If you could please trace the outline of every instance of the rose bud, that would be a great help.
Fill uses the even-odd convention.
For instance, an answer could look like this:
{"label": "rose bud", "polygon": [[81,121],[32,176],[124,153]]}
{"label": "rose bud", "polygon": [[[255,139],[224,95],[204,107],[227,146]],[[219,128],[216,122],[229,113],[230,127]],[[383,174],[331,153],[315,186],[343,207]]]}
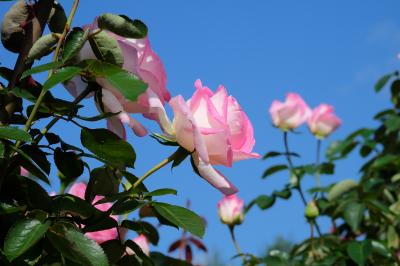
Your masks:
{"label": "rose bud", "polygon": [[218,212],[221,222],[230,226],[238,225],[242,223],[244,219],[244,203],[242,199],[238,198],[236,194],[226,196],[218,202]]}
{"label": "rose bud", "polygon": [[315,218],[319,216],[319,210],[317,206],[315,201],[313,200],[311,201],[310,201],[306,207],[305,213],[305,217],[310,220],[314,220]]}

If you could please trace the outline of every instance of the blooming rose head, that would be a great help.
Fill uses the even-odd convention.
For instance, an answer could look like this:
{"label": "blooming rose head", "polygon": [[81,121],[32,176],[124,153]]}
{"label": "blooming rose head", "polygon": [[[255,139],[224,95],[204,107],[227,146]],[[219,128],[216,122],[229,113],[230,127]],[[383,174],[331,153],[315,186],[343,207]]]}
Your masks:
{"label": "blooming rose head", "polygon": [[218,202],[218,213],[222,223],[232,226],[237,225],[242,223],[244,219],[244,213],[243,206],[244,208],[244,203],[242,199],[238,198],[236,194],[232,194],[234,195],[226,196]]}
{"label": "blooming rose head", "polygon": [[187,101],[180,95],[171,99],[170,104],[174,113],[173,128],[177,143],[192,154],[193,160],[200,175],[225,194],[233,194],[238,190],[221,174],[212,167],[212,165],[219,165],[232,166],[232,163],[241,160],[251,158],[258,158],[261,156],[251,151],[255,143],[253,132],[253,128],[247,116],[234,97],[229,96],[226,90],[223,86],[219,86],[215,93],[208,88],[203,86],[200,80],[195,81],[196,90],[191,99]]}
{"label": "blooming rose head", "polygon": [[[149,256],[150,254],[149,242],[146,236],[142,234],[133,239],[133,243],[134,242],[142,249],[143,253]],[[128,246],[126,251],[129,255],[133,255],[134,253]]]}
{"label": "blooming rose head", "polygon": [[311,111],[309,107],[299,95],[294,93],[288,93],[285,102],[281,102],[276,100],[273,101],[269,111],[271,115],[273,123],[275,126],[285,131],[291,130],[296,128],[306,121],[310,115]]}
{"label": "blooming rose head", "polygon": [[[164,103],[170,99],[170,95],[166,87],[166,75],[163,64],[157,54],[151,48],[148,37],[140,39],[135,39],[122,37],[107,31],[103,31],[116,40],[122,52],[124,62],[122,68],[136,75],[149,85],[146,92],[142,93],[135,102],[128,100],[115,88],[103,78],[96,78],[97,83],[103,88],[102,93],[102,101],[105,112],[119,113],[118,115],[108,119],[107,127],[118,135],[124,139],[126,135],[124,124],[132,128],[135,134],[139,136],[143,136],[147,134],[147,130],[137,121],[128,114],[133,113],[141,113],[147,118],[156,120],[160,117],[158,113],[160,107],[163,107]],[[80,76],[76,76],[64,85],[75,98],[79,94],[86,88],[87,84],[83,82]],[[97,59],[89,43],[87,41],[79,53],[79,60],[92,59]],[[92,30],[97,29],[97,20],[92,25],[84,27]]]}
{"label": "blooming rose head", "polygon": [[[112,228],[110,229],[93,232],[89,232],[85,234],[88,237],[100,244],[108,240],[116,239],[118,237],[118,233],[116,228]],[[78,197],[84,199],[86,189],[87,185],[85,183],[81,182],[80,183],[76,183],[71,186],[68,193],[70,194]],[[107,211],[108,209],[112,207],[112,203],[105,203],[101,204],[98,204],[94,206],[101,211]],[[94,202],[96,202],[103,198],[97,195],[93,201]],[[112,215],[111,217],[115,220],[117,221],[118,220],[118,216]]]}
{"label": "blooming rose head", "polygon": [[322,139],[326,137],[332,133],[336,128],[340,126],[341,121],[334,113],[334,108],[330,105],[325,104],[321,104],[313,110],[311,115],[308,120],[308,125],[311,131],[317,138]]}

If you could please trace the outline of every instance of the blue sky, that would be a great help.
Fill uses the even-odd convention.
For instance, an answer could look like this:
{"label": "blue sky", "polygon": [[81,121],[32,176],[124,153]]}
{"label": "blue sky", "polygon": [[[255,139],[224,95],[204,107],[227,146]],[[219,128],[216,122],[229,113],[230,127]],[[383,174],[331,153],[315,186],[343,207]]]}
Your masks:
{"label": "blue sky", "polygon": [[[124,1],[120,0],[106,1],[82,0],[73,24],[77,26],[90,23],[96,15],[106,12],[125,14],[133,18],[139,18],[147,24],[152,46],[164,62],[168,76],[168,87],[172,95],[182,94],[186,99],[192,96],[194,79],[201,78],[204,84],[214,89],[220,84],[225,85],[229,93],[235,96],[254,125],[256,142],[255,151],[262,154],[272,150],[283,150],[281,133],[272,127],[267,110],[274,99],[283,99],[287,92],[297,92],[313,107],[322,102],[334,105],[338,115],[343,121],[342,127],[323,144],[324,149],[330,141],[344,137],[361,126],[374,126],[372,115],[388,105],[388,95],[386,91],[378,95],[373,92],[373,85],[379,77],[398,68],[399,62],[396,56],[400,51],[400,22],[398,18],[399,1],[379,1],[365,0],[343,1],[254,1],[219,0],[215,1]],[[235,253],[229,240],[228,230],[220,224],[216,212],[216,203],[221,198],[221,194],[191,172],[189,161],[172,171],[167,167],[150,178],[148,184],[150,188],[170,187],[178,189],[178,197],[164,197],[166,202],[184,205],[187,199],[191,200],[193,210],[207,218],[208,226],[204,240],[210,249],[221,251],[226,260]],[[259,253],[280,234],[298,242],[309,235],[309,229],[303,218],[303,208],[296,193],[289,201],[278,201],[273,208],[263,212],[255,209],[249,213],[244,224],[237,229],[237,236],[244,252]],[[278,160],[272,161],[251,160],[239,162],[231,168],[219,168],[240,190],[240,196],[248,201],[260,194],[270,194],[273,190],[282,188],[289,178],[285,172],[261,181],[262,171],[274,162],[283,162]],[[133,144],[138,154],[137,165],[135,172],[139,175],[174,151],[159,145],[149,137],[139,138],[129,134],[129,142]],[[290,136],[290,144],[292,149],[302,154],[302,159],[294,163],[310,163],[314,160],[316,143],[306,127],[301,127],[302,134]],[[324,176],[322,182],[326,184],[345,178],[358,178],[358,167],[362,161],[355,156],[350,156],[348,160],[338,164],[335,176]],[[72,125],[59,123],[54,130],[66,133],[66,138],[73,143],[79,144],[79,129]],[[165,251],[167,244],[181,235],[173,229],[164,229],[159,249]],[[1,48],[0,63],[12,67],[15,57]],[[60,85],[52,90],[57,96],[71,98]],[[87,113],[94,113],[93,101],[87,100]],[[10,4],[1,2],[0,11],[3,15]],[[159,130],[151,121],[145,121],[146,126],[155,131]],[[313,179],[307,176],[305,186],[313,186]],[[61,1],[68,11],[72,1]],[[323,223],[323,231],[328,230],[329,224]],[[58,189],[58,184],[54,180],[52,189]]]}

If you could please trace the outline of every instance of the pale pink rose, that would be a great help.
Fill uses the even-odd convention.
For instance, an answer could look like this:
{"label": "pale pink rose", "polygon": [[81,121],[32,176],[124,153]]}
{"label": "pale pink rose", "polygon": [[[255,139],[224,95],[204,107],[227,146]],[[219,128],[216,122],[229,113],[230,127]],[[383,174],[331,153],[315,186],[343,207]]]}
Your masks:
{"label": "pale pink rose", "polygon": [[[145,255],[149,256],[150,255],[150,251],[149,242],[146,236],[142,234],[132,239],[142,250]],[[130,255],[132,255],[136,253],[131,249],[128,247],[127,246],[126,252]]]}
{"label": "pale pink rose", "polygon": [[275,126],[285,131],[291,130],[296,128],[306,121],[311,113],[311,111],[309,107],[299,95],[295,93],[288,93],[285,102],[281,102],[276,100],[273,101],[269,111],[271,115],[273,123]]}
{"label": "pale pink rose", "polygon": [[242,223],[244,219],[244,203],[242,199],[238,198],[236,194],[232,194],[234,195],[226,196],[218,202],[218,212],[221,222],[230,226],[237,225]]}
{"label": "pale pink rose", "polygon": [[25,167],[20,167],[20,175],[22,176],[29,177],[30,175],[29,171],[24,168]]}
{"label": "pale pink rose", "polygon": [[251,158],[258,158],[261,156],[251,151],[255,143],[253,132],[253,128],[246,114],[241,108],[235,98],[228,95],[226,89],[220,85],[215,93],[208,88],[203,86],[200,80],[195,81],[196,90],[191,99],[187,101],[180,95],[171,99],[170,104],[174,112],[173,129],[178,143],[184,148],[192,153],[194,162],[201,176],[218,189],[225,194],[232,194],[237,192],[236,188],[220,173],[211,166],[218,165],[232,166],[232,163],[241,160]]}
{"label": "pale pink rose", "polygon": [[[89,232],[85,234],[88,237],[94,240],[99,244],[105,242],[105,241],[114,239],[118,238],[118,233],[116,228],[110,228],[112,229],[103,230],[95,232]],[[85,183],[81,182],[80,183],[76,183],[71,186],[68,193],[72,195],[76,196],[82,199],[84,199],[85,191],[87,186]],[[112,203],[105,203],[101,204],[98,204],[94,206],[101,211],[108,211],[108,209],[112,207]],[[102,199],[102,197],[97,195],[93,201],[94,203]],[[118,216],[114,215],[110,215],[114,220],[118,221]]]}
{"label": "pale pink rose", "polygon": [[[143,136],[147,134],[147,130],[137,121],[130,117],[130,113],[141,113],[147,118],[160,122],[159,119],[164,115],[163,110],[164,103],[170,100],[170,95],[166,87],[167,79],[163,64],[157,54],[151,48],[150,43],[148,38],[139,39],[125,38],[109,32],[106,32],[111,36],[116,39],[123,53],[124,60],[123,69],[135,74],[146,83],[148,84],[148,89],[138,97],[137,101],[133,102],[127,99],[115,88],[103,78],[96,78],[97,83],[103,88],[102,93],[102,101],[106,112],[120,113],[116,116],[108,119],[107,127],[122,138],[126,137],[124,125],[125,124],[132,128],[135,134],[139,136]],[[74,97],[80,94],[86,87],[86,83],[82,81],[81,76],[76,76],[64,85]],[[80,60],[91,59],[96,59],[88,41],[86,42],[79,54]],[[93,30],[97,29],[97,21],[92,24],[84,27]]]}
{"label": "pale pink rose", "polygon": [[311,131],[317,138],[322,139],[329,135],[341,125],[341,121],[334,113],[334,108],[330,105],[325,104],[321,104],[313,110],[311,115],[308,120],[308,125]]}

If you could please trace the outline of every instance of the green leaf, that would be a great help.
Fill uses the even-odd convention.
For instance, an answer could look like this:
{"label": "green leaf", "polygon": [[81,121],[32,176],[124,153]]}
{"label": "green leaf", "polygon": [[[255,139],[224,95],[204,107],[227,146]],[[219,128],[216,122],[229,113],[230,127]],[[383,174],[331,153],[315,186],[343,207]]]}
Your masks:
{"label": "green leaf", "polygon": [[262,176],[262,178],[265,178],[271,175],[280,171],[288,169],[287,165],[275,165],[265,170]]}
{"label": "green leaf", "polygon": [[4,202],[0,202],[0,215],[5,215],[17,212],[21,212],[25,211],[27,206],[25,205],[19,206],[8,204]]}
{"label": "green leaf", "polygon": [[255,200],[255,202],[260,209],[264,210],[270,208],[275,202],[275,196],[259,195]]}
{"label": "green leaf", "polygon": [[0,127],[0,138],[2,138],[20,141],[27,142],[31,142],[32,140],[31,135],[26,132],[16,127],[10,127],[6,126],[4,127]]}
{"label": "green leaf", "polygon": [[89,28],[84,31],[80,28],[76,27],[72,29],[72,30],[68,35],[65,41],[65,43],[62,54],[62,59],[65,63],[66,62],[75,57],[79,52],[82,48],[86,41],[87,41],[89,33]]}
{"label": "green leaf", "polygon": [[63,64],[63,62],[59,61],[55,61],[57,62],[52,62],[37,66],[27,70],[26,71],[22,73],[21,78],[22,79],[34,74],[44,72],[53,69],[61,67]]}
{"label": "green leaf", "polygon": [[35,219],[25,219],[16,222],[9,230],[5,239],[4,246],[4,253],[11,262],[25,252],[31,247],[35,245],[44,235],[48,229],[50,225],[50,221],[43,222],[39,220]]}
{"label": "green leaf", "polygon": [[119,200],[113,205],[111,209],[113,215],[119,215],[126,214],[130,213],[139,208],[142,206],[143,206],[143,204],[134,199],[130,199],[128,200]]}
{"label": "green leaf", "polygon": [[92,170],[90,174],[90,178],[87,187],[85,195],[85,199],[92,202],[96,195],[100,195],[105,196],[114,194],[118,193],[119,182],[117,177],[115,173],[113,173],[111,169],[104,167],[100,167],[102,168],[97,168]]}
{"label": "green leaf", "polygon": [[53,198],[52,201],[52,207],[55,213],[59,213],[63,214],[68,213],[74,215],[78,215],[82,217],[83,218],[87,218],[92,216],[100,212],[100,211],[84,200],[80,198],[73,195],[67,194],[63,194],[65,195],[59,195]]}
{"label": "green leaf", "polygon": [[99,28],[111,31],[112,32],[123,37],[139,39],[146,37],[148,29],[144,23],[139,20],[132,20],[126,16],[122,15],[117,15],[109,13],[105,13],[98,17],[97,21]]}
{"label": "green leaf", "polygon": [[99,157],[104,159],[116,165],[129,166],[133,167],[135,162],[136,156],[135,152],[131,145],[125,141],[121,139],[115,134],[105,129],[91,129],[83,128],[81,132],[81,141],[83,146],[92,152]]}
{"label": "green leaf", "polygon": [[[47,174],[50,170],[50,164],[47,160],[46,156],[44,152],[37,148],[32,148],[24,146],[19,149],[13,146],[9,146],[19,154],[15,157],[17,161],[19,161],[20,165],[23,167],[34,176],[40,179],[46,183],[50,184]],[[28,150],[29,154],[26,153]]]}
{"label": "green leaf", "polygon": [[54,2],[53,5],[48,21],[48,25],[51,32],[58,33],[62,33],[64,29],[67,22],[67,18],[64,9],[61,5],[60,3]]}
{"label": "green leaf", "polygon": [[147,197],[157,196],[170,195],[177,195],[177,191],[174,189],[165,188],[163,189],[158,189],[150,192],[145,195]]}
{"label": "green leaf", "polygon": [[395,132],[400,130],[400,117],[396,115],[389,115],[385,121],[384,123],[385,127],[386,125],[387,133]]}
{"label": "green leaf", "polygon": [[51,52],[51,48],[57,43],[59,38],[56,35],[52,34],[48,34],[42,36],[35,42],[30,50],[26,59],[26,62],[29,63],[37,59],[39,59],[48,54]]}
{"label": "green leaf", "polygon": [[108,266],[108,260],[103,250],[95,241],[90,239],[85,236],[77,229],[73,226],[69,224],[59,222],[50,228],[47,236],[56,249],[66,258],[74,262],[79,263],[83,265],[100,266]]}
{"label": "green leaf", "polygon": [[155,209],[157,213],[170,222],[186,230],[199,237],[201,237],[204,235],[205,227],[203,219],[193,212],[185,208],[178,206],[168,204],[164,203],[153,202],[152,205]]}
{"label": "green leaf", "polygon": [[47,79],[43,85],[43,90],[47,91],[56,85],[65,81],[69,80],[75,76],[79,74],[82,69],[80,67],[72,66],[68,66],[57,70],[48,80]]}
{"label": "green leaf", "polygon": [[358,186],[358,185],[354,180],[350,179],[345,179],[347,180],[343,180],[335,184],[330,190],[327,196],[328,201],[332,201],[336,199],[341,197],[344,193],[346,193],[351,190]]}
{"label": "green leaf", "polygon": [[387,74],[385,75],[379,79],[377,83],[375,85],[375,91],[378,92],[382,90],[382,89],[390,79],[393,75],[394,74]]}
{"label": "green leaf", "polygon": [[289,199],[292,194],[291,195],[291,190],[287,188],[286,188],[281,191],[274,191],[273,194],[274,195],[277,197],[284,199]]}
{"label": "green leaf", "polygon": [[364,266],[367,259],[370,254],[371,249],[372,247],[370,242],[368,241],[358,242],[354,241],[347,245],[347,252],[351,259],[359,266]]}
{"label": "green leaf", "polygon": [[353,232],[357,232],[358,229],[363,218],[364,213],[366,209],[365,205],[357,202],[352,201],[348,203],[347,203],[344,209],[344,212],[343,217],[346,222],[351,228]]}
{"label": "green leaf", "polygon": [[391,253],[389,249],[382,243],[374,240],[371,241],[372,247],[373,252],[374,252],[381,255],[382,256],[387,257],[385,258],[389,258],[391,257]]}
{"label": "green leaf", "polygon": [[376,168],[380,168],[393,164],[398,164],[400,161],[400,156],[395,155],[391,154],[388,154],[378,158],[373,162],[372,167],[378,169]]}
{"label": "green leaf", "polygon": [[177,266],[191,266],[192,264],[188,262],[180,260],[170,257],[158,252],[152,252],[151,251],[150,256],[153,261],[155,266],[172,266],[170,265]]}
{"label": "green leaf", "polygon": [[117,66],[96,60],[86,60],[87,65],[87,69],[92,72],[95,76],[104,77],[112,86],[123,94],[125,98],[131,101],[136,101],[138,96],[144,92],[145,92],[148,86],[135,75]]}
{"label": "green leaf", "polygon": [[154,226],[149,223],[141,221],[137,221],[123,220],[120,226],[134,231],[138,234],[144,234],[153,245],[157,245],[159,241],[159,235],[157,230]]}
{"label": "green leaf", "polygon": [[[263,156],[263,160],[274,157],[283,156],[284,156],[288,153],[282,152],[272,151],[270,152],[269,152]],[[301,157],[296,153],[291,152],[292,153],[289,153],[290,156],[297,157]]]}
{"label": "green leaf", "polygon": [[3,143],[0,142],[0,159],[4,158],[5,147]]}
{"label": "green leaf", "polygon": [[101,243],[101,246],[107,256],[110,265],[112,265],[116,264],[123,255],[125,251],[124,250],[122,245],[120,241],[116,239],[112,240],[109,240],[105,242]]}
{"label": "green leaf", "polygon": [[122,66],[124,62],[124,59],[122,51],[116,39],[108,34],[107,32],[102,31],[89,38],[89,42],[92,49],[97,59],[101,61],[117,66]]}
{"label": "green leaf", "polygon": [[54,154],[54,161],[59,171],[62,173],[66,180],[63,180],[64,185],[66,186],[84,173],[84,165],[83,161],[79,158],[77,154],[73,152],[65,152],[60,148],[59,147],[55,149]]}

